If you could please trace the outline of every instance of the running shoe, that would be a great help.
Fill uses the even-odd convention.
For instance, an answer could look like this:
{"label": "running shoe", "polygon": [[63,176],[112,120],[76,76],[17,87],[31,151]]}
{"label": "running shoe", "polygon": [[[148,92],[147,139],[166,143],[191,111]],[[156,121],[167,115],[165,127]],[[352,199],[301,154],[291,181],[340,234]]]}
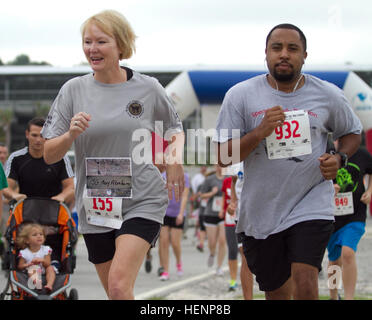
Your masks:
{"label": "running shoe", "polygon": [[214,255],[210,255],[208,258],[207,263],[208,267],[212,267],[214,263]]}
{"label": "running shoe", "polygon": [[197,250],[200,250],[198,251],[203,252],[203,245],[199,244],[196,246]]}
{"label": "running shoe", "polygon": [[223,272],[222,268],[218,267],[216,270],[216,275],[219,276],[223,276]]}
{"label": "running shoe", "polygon": [[237,282],[235,280],[231,280],[229,286],[229,290],[227,291],[236,291],[237,287]]}
{"label": "running shoe", "polygon": [[338,294],[337,297],[337,299],[334,299],[330,298],[330,300],[342,300],[342,298],[340,294]]}
{"label": "running shoe", "polygon": [[177,269],[177,274],[178,276],[182,276],[183,275],[183,271],[182,264],[180,263],[176,265]]}
{"label": "running shoe", "polygon": [[169,273],[167,272],[163,272],[159,278],[161,281],[165,281],[169,280]]}

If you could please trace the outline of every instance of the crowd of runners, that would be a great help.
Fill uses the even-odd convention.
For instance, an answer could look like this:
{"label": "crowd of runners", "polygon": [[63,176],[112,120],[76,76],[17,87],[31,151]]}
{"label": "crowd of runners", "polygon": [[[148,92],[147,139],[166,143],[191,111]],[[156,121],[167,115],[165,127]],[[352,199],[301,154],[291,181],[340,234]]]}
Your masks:
{"label": "crowd of runners", "polygon": [[[318,276],[327,247],[332,275],[340,269],[345,289],[345,299],[353,299],[357,277],[355,258],[357,245],[365,230],[366,206],[371,201],[372,183],[364,184],[364,178],[372,174],[371,155],[361,147],[362,125],[341,90],[332,84],[301,71],[308,54],[306,37],[298,27],[291,24],[278,24],[267,34],[265,54],[268,72],[234,85],[226,94],[219,112],[214,139],[219,163],[210,168],[201,167],[200,174],[189,177],[183,165],[184,135],[182,123],[171,100],[157,80],[118,64],[121,60],[130,58],[134,52],[136,35],[126,18],[116,11],[106,10],[87,19],[81,27],[82,47],[93,73],[71,79],[62,86],[45,122],[30,122],[26,132],[28,146],[11,154],[5,169],[6,180],[2,171],[1,187],[6,198],[19,201],[30,196],[47,196],[75,207],[78,215],[78,230],[82,234],[88,253],[88,259],[94,266],[109,299],[134,299],[133,291],[138,273],[144,261],[147,268],[153,251],[158,248],[160,261],[159,280],[166,281],[170,276],[169,255],[171,246],[177,261],[176,269],[179,277],[183,275],[182,252],[182,237],[186,215],[197,214],[196,232],[199,242],[194,250],[208,251],[206,266],[215,268],[217,275],[221,275],[223,260],[228,259],[230,280],[226,290],[236,290],[239,273],[245,299],[252,299],[253,275],[267,299],[318,299]],[[158,150],[151,156],[153,133],[159,133],[160,122],[167,148]],[[74,174],[66,154],[72,147],[75,153]],[[239,271],[237,261],[240,253],[242,263]],[[337,291],[333,290],[330,297],[338,298]]]}
{"label": "crowd of runners", "polygon": [[[235,230],[238,211],[238,201],[241,192],[243,173],[242,167],[235,167],[236,174],[223,174],[223,169],[219,166],[206,166],[202,165],[198,173],[194,174],[191,178],[185,172],[185,188],[181,202],[170,201],[160,235],[157,255],[148,251],[144,266],[146,272],[151,273],[154,256],[159,257],[157,274],[162,282],[170,279],[169,268],[169,251],[172,249],[176,262],[176,273],[177,279],[183,275],[182,253],[182,242],[188,230],[192,228],[196,251],[208,254],[204,263],[207,271],[214,267],[216,276],[224,275],[222,268],[227,258],[229,269],[229,282],[225,289],[229,291],[236,291],[239,278],[245,299],[253,299],[253,276],[248,267],[242,251],[241,243],[238,239]],[[241,259],[241,269],[237,268]],[[239,250],[241,255],[239,260]]]}

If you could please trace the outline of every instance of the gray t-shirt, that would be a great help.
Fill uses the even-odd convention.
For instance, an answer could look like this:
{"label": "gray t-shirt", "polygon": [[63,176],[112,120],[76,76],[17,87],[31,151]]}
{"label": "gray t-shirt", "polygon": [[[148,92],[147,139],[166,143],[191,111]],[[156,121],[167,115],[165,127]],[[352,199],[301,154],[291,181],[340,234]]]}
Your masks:
{"label": "gray t-shirt", "polygon": [[[202,193],[206,193],[211,192],[214,187],[218,187],[218,192],[213,197],[209,198],[204,213],[205,216],[213,216],[217,217],[220,210],[216,210],[216,206],[217,204],[222,202],[222,187],[223,179],[224,178],[220,179],[215,175],[217,174],[213,174],[209,176],[205,178],[205,180],[201,186],[200,192]],[[219,203],[215,201],[220,200]]]}
{"label": "gray t-shirt", "polygon": [[[213,141],[223,143],[231,139],[240,138],[258,126],[262,120],[265,110],[277,105],[281,105],[285,111],[298,110],[308,111],[310,126],[312,153],[296,157],[269,160],[266,147],[266,139],[262,140],[258,146],[244,161],[244,184],[241,196],[241,203],[239,220],[237,226],[237,232],[243,232],[247,235],[259,239],[264,239],[270,235],[282,231],[299,222],[317,219],[333,220],[333,197],[334,193],[332,182],[324,179],[319,168],[319,158],[326,150],[328,132],[332,132],[334,140],[349,133],[361,134],[362,125],[352,110],[342,91],[334,85],[310,75],[305,75],[305,85],[293,93],[285,93],[274,89],[267,83],[266,74],[238,83],[227,92],[217,120],[217,131]],[[219,135],[220,129],[230,129],[227,134]],[[240,129],[239,135],[232,136],[232,129]]]}
{"label": "gray t-shirt", "polygon": [[[160,172],[152,163],[137,164],[133,159],[133,151],[143,149],[141,145],[147,144],[147,150],[151,150],[151,132],[155,132],[155,121],[162,121],[163,127],[163,132],[175,133],[182,132],[182,124],[171,102],[166,95],[165,90],[156,79],[133,71],[133,75],[127,82],[116,84],[106,84],[95,80],[92,74],[74,78],[64,84],[53,104],[41,134],[48,139],[60,136],[69,130],[71,118],[77,113],[82,111],[91,115],[90,127],[74,141],[77,183],[76,188],[76,204],[79,217],[79,232],[84,233],[96,233],[109,232],[110,228],[88,224],[82,198],[86,180],[85,157],[130,157],[132,165],[132,199],[122,199],[122,212],[124,221],[136,217],[145,218],[162,223],[168,203],[167,191]],[[136,129],[146,129],[150,135],[150,139],[133,139],[132,135]]]}

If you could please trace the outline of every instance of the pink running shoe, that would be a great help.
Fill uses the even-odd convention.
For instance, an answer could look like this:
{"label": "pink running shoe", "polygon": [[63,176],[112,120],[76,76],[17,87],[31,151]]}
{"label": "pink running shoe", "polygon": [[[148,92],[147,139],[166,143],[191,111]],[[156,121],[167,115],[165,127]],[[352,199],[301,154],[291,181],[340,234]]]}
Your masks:
{"label": "pink running shoe", "polygon": [[169,274],[168,272],[164,272],[160,275],[159,280],[164,281],[170,280],[169,279]]}
{"label": "pink running shoe", "polygon": [[182,263],[180,263],[176,265],[177,269],[177,274],[178,276],[182,276],[183,274],[183,272]]}

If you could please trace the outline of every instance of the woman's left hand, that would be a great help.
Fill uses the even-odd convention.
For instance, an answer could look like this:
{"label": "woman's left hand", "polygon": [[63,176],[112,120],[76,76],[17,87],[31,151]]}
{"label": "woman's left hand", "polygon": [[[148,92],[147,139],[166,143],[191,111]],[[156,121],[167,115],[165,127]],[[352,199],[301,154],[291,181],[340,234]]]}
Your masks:
{"label": "woman's left hand", "polygon": [[166,187],[168,190],[168,194],[169,200],[171,200],[173,196],[172,190],[173,191],[174,189],[175,199],[177,202],[179,201],[184,189],[184,173],[183,166],[180,164],[167,164],[166,167],[166,176],[167,178]]}

